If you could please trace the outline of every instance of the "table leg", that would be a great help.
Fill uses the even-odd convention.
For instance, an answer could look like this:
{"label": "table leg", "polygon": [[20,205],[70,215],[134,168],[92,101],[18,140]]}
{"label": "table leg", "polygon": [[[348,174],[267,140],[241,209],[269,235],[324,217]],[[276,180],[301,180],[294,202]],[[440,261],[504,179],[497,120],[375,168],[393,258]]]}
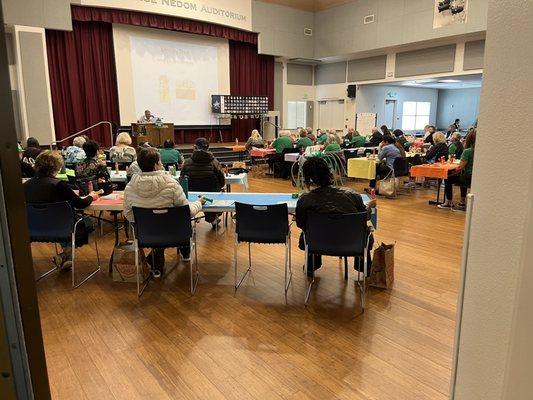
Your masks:
{"label": "table leg", "polygon": [[437,187],[437,195],[436,200],[430,200],[429,203],[431,205],[438,205],[443,203],[441,202],[440,201],[440,190],[442,182],[442,179],[438,179],[437,182],[438,186]]}
{"label": "table leg", "polygon": [[115,247],[119,244],[119,231],[118,218],[118,214],[114,212],[112,213],[113,217],[113,221],[115,237],[115,241],[112,252],[109,259],[109,272],[111,275],[112,271],[112,267],[114,251]]}

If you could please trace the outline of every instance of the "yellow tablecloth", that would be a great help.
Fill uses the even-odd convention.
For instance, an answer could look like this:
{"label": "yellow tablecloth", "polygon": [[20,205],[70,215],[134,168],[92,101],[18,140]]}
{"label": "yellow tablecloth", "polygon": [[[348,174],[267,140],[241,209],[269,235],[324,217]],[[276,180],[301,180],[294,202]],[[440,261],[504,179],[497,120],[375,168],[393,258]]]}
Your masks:
{"label": "yellow tablecloth", "polygon": [[347,176],[355,178],[368,179],[368,180],[375,179],[376,171],[376,164],[378,161],[374,159],[368,159],[363,157],[361,158],[352,158],[348,160]]}

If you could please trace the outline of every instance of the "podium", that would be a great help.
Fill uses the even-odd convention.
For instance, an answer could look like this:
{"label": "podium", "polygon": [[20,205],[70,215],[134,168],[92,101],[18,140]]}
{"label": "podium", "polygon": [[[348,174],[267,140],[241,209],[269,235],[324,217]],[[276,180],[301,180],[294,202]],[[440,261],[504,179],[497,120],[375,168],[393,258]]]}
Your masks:
{"label": "podium", "polygon": [[170,140],[174,141],[174,123],[164,123],[159,127],[152,123],[131,123],[132,131],[132,146],[136,147],[143,142],[149,142],[152,146],[161,147],[166,140]]}

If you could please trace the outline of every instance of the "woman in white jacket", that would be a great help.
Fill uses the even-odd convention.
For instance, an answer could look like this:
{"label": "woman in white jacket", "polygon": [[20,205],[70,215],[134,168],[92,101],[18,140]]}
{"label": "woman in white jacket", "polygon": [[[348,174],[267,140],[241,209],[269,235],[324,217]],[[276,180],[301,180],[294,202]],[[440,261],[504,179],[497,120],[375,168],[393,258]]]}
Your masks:
{"label": "woman in white jacket", "polygon": [[[124,210],[125,216],[130,222],[134,222],[133,207],[152,208],[164,208],[188,205],[190,206],[191,216],[195,216],[201,209],[206,200],[203,198],[193,202],[188,202],[182,189],[180,184],[171,176],[165,172],[160,160],[159,152],[154,148],[144,148],[138,153],[137,162],[142,172],[133,175],[131,180],[126,187],[124,193]],[[155,277],[160,276],[163,270],[164,262],[164,249],[152,249],[155,263],[152,267]],[[180,252],[184,261],[190,261],[190,248],[181,247]],[[148,255],[147,261],[152,264],[152,255]]]}

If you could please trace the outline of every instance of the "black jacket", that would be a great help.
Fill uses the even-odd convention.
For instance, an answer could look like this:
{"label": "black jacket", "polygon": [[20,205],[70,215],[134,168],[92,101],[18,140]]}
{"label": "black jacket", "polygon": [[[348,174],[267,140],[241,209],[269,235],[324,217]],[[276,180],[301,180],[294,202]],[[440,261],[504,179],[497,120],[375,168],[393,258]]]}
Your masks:
{"label": "black jacket", "polygon": [[382,142],[383,136],[380,132],[374,132],[371,137],[369,141],[369,145],[374,147],[379,145]]}
{"label": "black jacket", "polygon": [[320,187],[302,195],[297,202],[296,211],[296,224],[300,229],[305,230],[307,221],[307,217],[309,213],[335,213],[340,214],[361,212],[368,211],[361,196],[351,189],[332,186],[325,187]]}
{"label": "black jacket", "polygon": [[431,161],[438,162],[442,156],[443,157],[447,160],[448,158],[448,148],[446,144],[447,143],[442,142],[432,146],[428,151],[425,156],[425,157],[427,161]]}
{"label": "black jacket", "polygon": [[195,150],[190,158],[186,159],[183,165],[181,173],[182,176],[187,175],[191,179],[198,179],[207,178],[214,175],[217,179],[220,186],[219,191],[225,184],[225,177],[220,164],[210,152],[205,150]]}
{"label": "black jacket", "polygon": [[50,177],[41,177],[37,176],[25,182],[24,185],[25,198],[27,203],[51,203],[64,201],[68,201],[73,208],[82,209],[90,205],[93,199],[89,196],[83,198],[79,196],[70,188],[66,182]]}

